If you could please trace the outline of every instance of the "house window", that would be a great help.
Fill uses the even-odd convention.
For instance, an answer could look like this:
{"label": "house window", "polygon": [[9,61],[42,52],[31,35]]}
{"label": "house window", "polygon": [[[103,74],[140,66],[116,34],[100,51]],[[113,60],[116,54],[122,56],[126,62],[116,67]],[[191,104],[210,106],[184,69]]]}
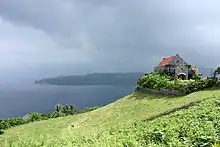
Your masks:
{"label": "house window", "polygon": [[181,61],[177,60],[176,62],[179,63]]}
{"label": "house window", "polygon": [[183,70],[183,68],[180,69]]}

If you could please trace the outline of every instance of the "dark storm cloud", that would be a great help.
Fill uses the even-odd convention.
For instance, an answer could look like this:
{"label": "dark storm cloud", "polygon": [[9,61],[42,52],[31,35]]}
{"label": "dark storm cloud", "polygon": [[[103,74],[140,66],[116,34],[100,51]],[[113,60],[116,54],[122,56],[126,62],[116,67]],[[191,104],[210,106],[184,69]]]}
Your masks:
{"label": "dark storm cloud", "polygon": [[[189,0],[181,1],[169,0],[165,1],[161,0],[157,1],[137,0],[114,0],[110,1],[98,0],[91,1],[87,0],[40,0],[36,1],[30,0],[6,0],[0,3],[0,15],[3,19],[2,22],[11,23],[11,28],[24,29],[19,33],[24,34],[28,32],[26,28],[32,29],[28,33],[30,35],[20,35],[23,39],[23,46],[27,43],[28,48],[17,51],[22,58],[32,57],[27,61],[37,61],[32,64],[40,63],[44,65],[45,61],[49,64],[57,63],[58,64],[72,64],[71,68],[76,64],[89,65],[96,70],[124,71],[145,70],[151,69],[158,61],[162,57],[179,53],[190,62],[206,66],[215,66],[218,62],[218,58],[220,43],[218,39],[220,36],[220,20],[219,16],[220,12],[218,8],[220,2],[217,0],[206,1],[202,0]],[[35,36],[40,41],[33,47],[26,38]],[[11,50],[4,54],[11,54]],[[206,61],[212,57],[209,63]],[[29,49],[29,53],[25,54]],[[42,34],[37,36],[36,34]]]}

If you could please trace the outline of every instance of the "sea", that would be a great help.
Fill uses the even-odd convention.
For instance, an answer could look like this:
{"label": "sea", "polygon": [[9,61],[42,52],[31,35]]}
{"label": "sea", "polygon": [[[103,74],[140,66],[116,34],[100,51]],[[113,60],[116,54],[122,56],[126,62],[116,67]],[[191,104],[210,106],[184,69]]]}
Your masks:
{"label": "sea", "polygon": [[49,113],[53,111],[56,104],[60,104],[63,105],[67,104],[76,105],[78,109],[82,109],[86,107],[99,106],[104,106],[121,98],[133,92],[134,90],[134,86],[56,86],[48,85],[26,84],[20,84],[22,85],[17,84],[13,85],[12,83],[8,85],[0,85],[0,118],[21,117],[29,113],[36,112],[45,113]]}

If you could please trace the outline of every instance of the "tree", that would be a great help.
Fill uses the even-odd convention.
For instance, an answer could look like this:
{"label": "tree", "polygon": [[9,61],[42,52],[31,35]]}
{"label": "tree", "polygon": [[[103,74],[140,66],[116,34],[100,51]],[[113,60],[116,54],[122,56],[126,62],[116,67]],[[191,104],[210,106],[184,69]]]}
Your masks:
{"label": "tree", "polygon": [[62,112],[66,115],[67,115],[71,114],[71,110],[70,105],[65,105],[62,110]]}
{"label": "tree", "polygon": [[192,68],[192,66],[193,65],[189,64],[187,65],[188,69]]}
{"label": "tree", "polygon": [[72,115],[76,113],[77,109],[78,108],[74,105],[70,105],[71,113]]}
{"label": "tree", "polygon": [[217,67],[217,69],[215,70],[219,75],[220,73],[220,67]]}
{"label": "tree", "polygon": [[57,108],[55,108],[57,113],[60,114],[62,113],[63,106],[59,104],[58,103],[55,107]]}
{"label": "tree", "polygon": [[220,66],[218,67],[217,68],[214,72],[213,74],[215,78],[217,74],[220,74]]}
{"label": "tree", "polygon": [[63,106],[61,104],[57,104],[55,107],[55,111],[50,115],[50,117],[55,118],[59,117],[64,116],[62,110],[63,112]]}
{"label": "tree", "polygon": [[31,122],[43,120],[42,119],[41,113],[35,112],[30,114],[29,115],[29,120],[27,121]]}
{"label": "tree", "polygon": [[199,75],[199,71],[196,69],[193,73],[193,79],[198,80],[200,79]]}
{"label": "tree", "polygon": [[62,112],[66,115],[71,115],[75,114],[76,110],[76,106],[74,105],[67,105],[63,107]]}
{"label": "tree", "polygon": [[214,78],[216,78],[216,73],[217,75],[216,70],[213,74]]}

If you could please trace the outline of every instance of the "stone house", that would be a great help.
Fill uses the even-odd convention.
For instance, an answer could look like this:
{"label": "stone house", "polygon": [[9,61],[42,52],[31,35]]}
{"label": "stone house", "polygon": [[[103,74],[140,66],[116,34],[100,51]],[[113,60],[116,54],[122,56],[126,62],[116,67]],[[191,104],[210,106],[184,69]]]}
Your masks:
{"label": "stone house", "polygon": [[164,72],[171,76],[172,76],[183,79],[187,79],[192,78],[192,75],[194,71],[199,70],[195,67],[193,67],[189,68],[189,64],[179,56],[181,55],[177,54],[175,56],[167,57],[168,58],[163,58],[163,60],[154,68],[154,72]]}

